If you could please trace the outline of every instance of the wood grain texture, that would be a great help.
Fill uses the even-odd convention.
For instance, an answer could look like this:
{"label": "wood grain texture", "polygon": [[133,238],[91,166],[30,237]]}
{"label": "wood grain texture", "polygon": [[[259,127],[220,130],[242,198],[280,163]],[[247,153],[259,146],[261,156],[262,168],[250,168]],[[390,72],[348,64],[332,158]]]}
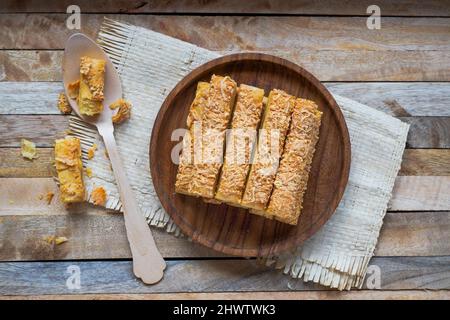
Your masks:
{"label": "wood grain texture", "polygon": [[39,115],[20,115],[20,121],[16,115],[0,115],[0,147],[19,147],[21,139],[25,138],[34,142],[37,147],[53,147],[55,139],[61,138],[65,135],[65,131],[69,129],[68,120],[67,116],[59,115],[47,115],[43,116]]}
{"label": "wood grain texture", "polygon": [[0,81],[61,81],[62,79],[61,73],[62,51],[51,51],[5,50],[0,50]]}
{"label": "wood grain texture", "polygon": [[[450,81],[450,51],[423,51],[419,53],[412,51],[358,51],[306,50],[299,49],[295,51],[287,49],[260,50],[261,53],[274,54],[294,62],[308,70],[322,81]],[[61,81],[62,50],[0,50],[0,81]],[[221,54],[229,54],[249,50],[240,48],[217,52]]]}
{"label": "wood grain texture", "polygon": [[[86,207],[86,211],[75,213],[71,212],[57,215],[22,215],[0,216],[0,229],[2,236],[0,240],[0,261],[35,260],[62,260],[85,259],[130,259],[131,255],[125,229],[123,217],[120,213],[101,213]],[[167,233],[164,229],[152,228],[153,235],[162,255],[167,258],[175,258],[222,257],[224,256],[206,248],[192,243],[183,238],[179,238]],[[50,244],[44,239],[49,236],[67,237],[68,241],[60,245]]]}
{"label": "wood grain texture", "polygon": [[443,212],[393,212],[387,213],[384,219],[375,255],[380,256],[419,256],[450,255],[450,244],[450,212],[447,211]]}
{"label": "wood grain texture", "polygon": [[450,148],[450,117],[402,117],[400,119],[410,124],[410,128],[407,139],[407,147],[412,148],[428,148],[431,144],[435,148]]}
{"label": "wood grain texture", "polygon": [[337,292],[339,291],[288,291],[270,292],[264,291],[244,292],[186,293],[178,293],[118,294],[72,294],[50,295],[13,295],[0,296],[0,300],[254,300],[275,300],[279,299],[284,300],[450,300],[450,290],[447,290],[358,290]]}
{"label": "wood grain texture", "polygon": [[[18,178],[25,177],[33,178],[40,177],[48,177],[52,176],[52,165],[54,157],[52,148],[38,148],[38,152],[39,158],[32,161],[25,159],[21,156],[19,148],[6,148],[0,148],[0,177]],[[399,173],[400,176],[450,176],[450,149],[405,149],[401,166]]]}
{"label": "wood grain texture", "polygon": [[[366,18],[360,17],[243,17],[216,16],[211,17],[179,16],[107,15],[107,17],[151,29],[198,45],[222,53],[233,53],[241,51],[255,51],[276,54],[300,64],[324,81],[450,81],[450,67],[449,37],[450,19],[444,18],[429,19],[415,18],[402,19],[383,17],[383,30],[368,30],[366,26]],[[62,49],[66,40],[72,31],[65,27],[65,14],[3,14],[0,23],[0,41],[2,49]],[[25,58],[17,57],[17,51],[3,51],[0,61],[5,60],[4,73],[0,78],[13,79],[40,77],[50,72],[49,68],[31,73],[26,72]],[[89,14],[83,16],[82,32],[95,38],[103,19],[103,15]],[[45,61],[51,61],[58,58],[52,55],[33,52],[27,53],[28,58],[34,55]],[[23,30],[22,35],[32,35],[18,37],[16,30]],[[57,73],[47,75],[55,78],[61,78]],[[53,37],[45,36],[50,29]],[[274,34],[269,30],[278,30]],[[19,64],[10,64],[15,61]]]}
{"label": "wood grain texture", "polygon": [[[450,87],[448,83],[438,82],[357,82],[325,82],[324,84],[331,92],[354,100],[391,115],[399,117],[420,116],[450,116]],[[0,82],[0,114],[61,114],[56,107],[57,95],[64,90],[62,83],[58,82],[6,82]]]}
{"label": "wood grain texture", "polygon": [[404,176],[450,176],[450,149],[405,149],[399,175]]}
{"label": "wood grain texture", "polygon": [[[150,29],[216,51],[235,51],[240,50],[263,51],[291,51],[306,50],[321,51],[325,50],[338,51],[416,51],[416,54],[423,51],[448,51],[450,47],[450,18],[397,18],[383,17],[383,27],[379,30],[368,30],[366,23],[367,17],[320,17],[212,16],[198,16],[182,15],[182,16],[86,14],[81,16],[82,22],[81,31],[92,38],[96,36],[105,17]],[[65,26],[66,14],[3,14],[0,24],[0,49],[63,49],[67,38],[73,31]],[[51,29],[52,37],[46,36]],[[290,40],[287,46],[286,38]],[[23,32],[18,35],[17,30]]]}
{"label": "wood grain texture", "polygon": [[14,177],[18,178],[23,177],[48,177],[52,176],[52,169],[54,161],[54,153],[52,148],[38,148],[37,151],[38,158],[31,161],[22,157],[20,148],[0,148],[0,178],[7,177]]}
{"label": "wood grain texture", "polygon": [[354,100],[367,105],[371,107],[397,117],[424,116],[450,116],[450,86],[448,83],[430,82],[424,82],[420,83],[414,82],[372,82],[364,83],[357,82],[353,83],[324,83],[333,94],[337,94]]}
{"label": "wood grain texture", "polygon": [[[186,0],[178,1],[170,0],[162,1],[152,0],[148,1],[132,0],[105,0],[93,2],[88,0],[78,0],[77,3],[84,13],[160,13],[219,14],[263,14],[312,15],[366,15],[366,8],[374,2],[367,0],[355,0],[340,2],[329,0],[314,2],[304,0],[290,1],[264,0],[248,0],[244,2],[237,0],[206,0],[198,1]],[[388,0],[378,0],[377,5],[381,7],[383,16],[393,15],[398,16],[450,16],[450,2],[446,0],[419,1],[411,0],[402,0],[393,2]],[[0,13],[33,12],[53,12],[66,13],[67,7],[74,3],[69,0],[50,2],[31,0],[22,1],[10,0],[4,0]]]}
{"label": "wood grain texture", "polygon": [[[349,133],[341,110],[326,88],[313,76],[305,70],[290,62],[274,56],[248,53],[225,56],[211,61],[194,70],[181,80],[169,94],[162,105],[154,123],[150,145],[150,167],[155,191],[165,210],[184,233],[197,242],[223,253],[239,256],[266,256],[279,253],[302,243],[316,232],[331,216],[343,195],[348,178],[351,154]],[[273,89],[282,89],[290,94],[314,101],[322,113],[319,140],[316,144],[310,174],[315,179],[310,179],[303,200],[301,217],[296,227],[251,214],[246,210],[223,204],[219,206],[205,203],[201,198],[190,197],[175,193],[175,182],[177,167],[171,156],[175,144],[171,138],[174,130],[185,127],[186,118],[199,81],[209,81],[213,74],[229,75],[239,84],[247,84],[261,88],[268,92]]]}
{"label": "wood grain texture", "polygon": [[[27,138],[35,142],[38,147],[52,147],[55,139],[63,136],[65,131],[68,130],[68,119],[64,116],[59,114],[51,115],[0,115],[0,148],[9,147],[20,147],[20,138]],[[407,148],[450,148],[450,136],[448,133],[450,129],[450,117],[402,117],[401,120],[411,124],[407,140]]]}
{"label": "wood grain texture", "polygon": [[[66,281],[69,276],[66,268],[71,265],[77,265],[81,272],[81,288],[75,292],[79,294],[96,293],[129,293],[199,292],[261,291],[266,290],[272,291],[305,290],[327,290],[326,288],[291,278],[282,274],[282,272],[258,265],[253,260],[170,260],[163,281],[153,286],[145,286],[142,282],[136,281],[131,271],[131,262],[124,261],[30,262],[0,262],[0,295],[72,294],[74,290],[69,290],[66,285]],[[448,267],[450,257],[398,257],[394,258],[373,258],[370,265],[375,265],[380,269],[381,290],[444,289],[450,289],[450,271]]]}
{"label": "wood grain texture", "polygon": [[447,210],[450,206],[450,176],[427,176],[423,177],[407,176],[401,176],[396,179],[391,200],[389,201],[388,210],[397,211],[408,211],[431,210]]}
{"label": "wood grain texture", "polygon": [[[8,210],[9,215],[0,215],[0,230],[2,234],[0,241],[0,261],[64,260],[93,259],[129,259],[131,255],[125,233],[123,218],[119,213],[107,213],[95,208],[84,206],[83,210],[73,210],[69,212],[61,210],[56,214],[47,214],[37,209]],[[402,212],[388,213],[385,219],[375,254],[377,256],[439,256],[450,255],[450,212]],[[190,258],[225,257],[222,254],[169,234],[162,229],[153,228],[153,233],[158,247],[165,258]],[[69,242],[59,245],[50,244],[45,241],[45,237],[54,235],[67,237]]]}

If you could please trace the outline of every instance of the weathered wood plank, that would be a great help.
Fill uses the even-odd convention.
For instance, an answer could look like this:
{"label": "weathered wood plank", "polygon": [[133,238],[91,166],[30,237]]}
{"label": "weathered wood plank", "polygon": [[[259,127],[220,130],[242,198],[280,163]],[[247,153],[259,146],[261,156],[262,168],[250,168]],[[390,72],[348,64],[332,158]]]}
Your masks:
{"label": "weathered wood plank", "polygon": [[[77,4],[84,13],[154,13],[225,14],[263,14],[312,15],[366,15],[366,8],[374,2],[367,0],[355,0],[340,2],[329,0],[312,2],[304,0],[297,1],[253,0],[242,1],[238,0],[207,0],[197,1],[187,0],[177,1],[169,0],[164,1],[114,0],[106,0],[93,2],[88,0],[78,0]],[[411,0],[390,1],[386,0],[380,0],[376,3],[381,8],[383,16],[450,16],[450,2],[446,0],[419,1]],[[45,2],[29,0],[25,1],[4,0],[0,13],[43,12],[53,12],[66,13],[67,7],[74,3],[68,0]]]}
{"label": "weathered wood plank", "polygon": [[[326,17],[280,17],[216,16],[212,17],[186,16],[107,15],[108,17],[148,28],[198,45],[223,54],[240,51],[258,51],[278,54],[299,63],[315,74],[323,81],[422,81],[448,81],[450,77],[450,65],[449,39],[450,19],[445,18],[427,19],[417,18],[405,19],[383,17],[383,30],[367,30],[365,17],[340,18]],[[3,14],[0,23],[1,28],[0,41],[3,49],[62,49],[67,38],[71,32],[65,25],[66,14]],[[11,72],[5,73],[0,79],[21,79],[17,74],[29,78],[34,74],[27,73],[21,57],[9,57],[16,54],[15,50],[2,52],[5,63],[4,70],[8,65]],[[103,19],[103,15],[89,14],[83,16],[82,31],[95,38]],[[33,53],[46,61],[52,58],[41,54]],[[23,30],[22,35],[32,34],[34,35],[17,37],[17,30]],[[53,37],[45,36],[51,28]],[[275,35],[269,30],[278,30]],[[43,74],[34,72],[35,77]],[[15,67],[11,68],[11,62]]]}
{"label": "weathered wood plank", "polygon": [[[17,178],[26,177],[31,178],[52,176],[53,148],[38,148],[38,152],[39,158],[32,161],[25,159],[21,156],[19,148],[0,148],[0,177]],[[450,149],[406,149],[403,156],[402,166],[399,172],[399,176],[450,176]]]}
{"label": "weathered wood plank", "polygon": [[[284,275],[279,271],[258,265],[252,260],[173,260],[168,262],[168,267],[163,280],[156,285],[148,286],[135,279],[132,273],[130,261],[53,262],[8,262],[0,263],[0,294],[7,295],[28,295],[51,294],[126,293],[203,292],[258,291],[266,290],[273,291],[282,291],[327,290],[326,288],[296,280]],[[450,257],[397,257],[393,258],[373,258],[370,265],[375,265],[380,269],[381,290],[444,289],[450,289],[450,271],[448,267]],[[70,275],[66,269],[71,265],[76,265],[80,268],[81,276],[81,289],[70,290],[65,283]]]}
{"label": "weathered wood plank", "polygon": [[31,140],[39,147],[52,147],[55,139],[65,136],[65,131],[69,129],[67,116],[59,115],[21,115],[20,118],[15,115],[0,115],[0,147],[19,147],[21,139],[24,138]]}
{"label": "weathered wood plank", "polygon": [[410,128],[407,139],[407,147],[412,148],[450,148],[450,117],[401,117],[400,119],[410,124]]}
{"label": "weathered wood plank", "polygon": [[330,291],[306,291],[256,292],[189,293],[165,293],[131,294],[74,294],[52,295],[32,295],[28,296],[20,295],[14,296],[10,295],[4,296],[0,296],[0,300],[253,300],[337,300],[435,300],[450,300],[450,291],[446,290],[401,290],[397,291],[383,290],[363,290],[341,291],[343,292],[328,290]]}
{"label": "weathered wood plank", "polygon": [[[0,115],[0,147],[16,147],[20,146],[20,138],[26,138],[35,142],[38,147],[48,147],[52,146],[55,139],[64,135],[64,133],[68,128],[68,121],[65,115]],[[448,133],[450,130],[450,117],[403,117],[400,119],[411,124],[407,141],[407,148],[450,148],[450,136]]]}
{"label": "weathered wood plank", "polygon": [[[421,211],[450,210],[450,180],[450,176],[398,176],[393,189],[393,194],[389,204],[389,209],[393,211]],[[36,206],[35,199],[42,193],[56,188],[51,178],[0,178],[0,215],[7,215],[16,214],[21,211],[26,215],[31,214],[27,210]],[[59,214],[61,208],[46,207],[45,210],[54,214]],[[17,201],[17,194],[24,195]],[[14,200],[15,202],[11,204],[9,200]]]}
{"label": "weathered wood plank", "polygon": [[[325,84],[332,93],[347,97],[394,116],[450,116],[450,84],[441,82],[424,82],[420,83],[414,82],[410,83],[364,82],[346,83],[326,82]],[[56,104],[58,94],[64,90],[61,82],[0,82],[0,114],[59,114]]]}
{"label": "weathered wood plank", "polygon": [[[83,259],[115,259],[132,258],[126,234],[123,218],[120,213],[101,214],[97,215],[86,206],[86,211],[63,215],[1,216],[0,231],[2,235],[0,241],[0,260],[4,261],[29,260],[60,260]],[[167,258],[224,257],[222,255],[202,246],[190,242],[183,238],[176,237],[161,229],[153,228],[153,234],[156,242],[163,256]],[[68,241],[60,245],[50,244],[45,239],[49,236],[67,237]]]}
{"label": "weathered wood plank", "polygon": [[450,224],[450,212],[447,211],[443,212],[388,212],[385,216],[379,239],[375,253],[378,256],[421,256],[450,255]]}
{"label": "weathered wood plank", "polygon": [[[259,52],[276,55],[295,62],[312,73],[322,81],[450,81],[450,51],[422,51],[418,53],[414,51],[342,51],[322,50],[316,51],[299,49],[295,51],[288,49],[281,50],[275,49],[271,50],[259,50]],[[62,81],[61,73],[62,51],[46,50],[0,50],[0,81]],[[238,48],[217,52],[221,54],[228,54],[252,50],[243,48]]]}
{"label": "weathered wood plank", "polygon": [[52,176],[54,157],[53,148],[38,148],[37,151],[38,158],[31,161],[22,157],[21,152],[19,148],[0,148],[0,177],[14,177],[18,178],[23,177],[27,177],[31,178],[38,177],[48,177]]}
{"label": "weathered wood plank", "polygon": [[408,211],[431,210],[449,210],[450,206],[450,176],[425,176],[421,177],[411,176],[401,176],[396,179],[393,191],[392,197],[389,203],[389,210],[396,211]]}
{"label": "weathered wood plank", "polygon": [[450,149],[406,149],[404,152],[401,168],[398,175],[405,176],[450,176]]}
{"label": "weathered wood plank", "polygon": [[[65,208],[59,201],[56,184],[50,178],[20,179],[0,179],[0,249],[0,260],[29,260],[68,259],[96,259],[129,258],[130,254],[125,234],[122,216],[102,209],[85,204]],[[450,255],[450,212],[396,212],[387,214],[377,249],[377,255],[390,256]],[[185,257],[212,256],[211,251],[200,250],[182,239],[178,239],[161,230],[155,232],[156,239],[166,257]],[[66,236],[70,241],[60,246],[54,246],[47,243],[43,238],[50,235]],[[57,195],[50,205],[38,197],[50,191]]]}
{"label": "weathered wood plank", "polygon": [[57,108],[57,101],[59,93],[63,92],[64,88],[62,82],[0,82],[0,95],[1,99],[0,104],[0,114],[60,114],[60,112]]}
{"label": "weathered wood plank", "polygon": [[47,51],[43,50],[39,51],[19,50],[0,50],[0,81],[62,81],[61,68],[63,54],[61,50],[57,51]]}
{"label": "weathered wood plank", "polygon": [[[431,50],[448,51],[450,46],[450,18],[399,18],[383,17],[383,27],[379,30],[368,30],[365,17],[317,17],[213,16],[196,16],[184,15],[180,16],[87,14],[82,16],[81,31],[92,37],[95,37],[105,17],[147,28],[184,40],[215,51],[243,50],[264,51],[270,50],[285,51],[309,50],[356,51],[427,51]],[[0,49],[63,49],[68,36],[74,31],[67,28],[65,21],[69,15],[63,14],[3,14],[0,23]],[[53,36],[48,36],[50,29]],[[19,35],[16,30],[22,31]]]}
{"label": "weathered wood plank", "polygon": [[[0,261],[59,260],[90,259],[126,259],[131,257],[125,231],[123,218],[120,214],[114,213],[107,214],[84,205],[84,211],[65,213],[62,209],[59,215],[22,215],[0,215]],[[376,251],[376,256],[433,256],[450,255],[450,212],[403,212],[399,213],[387,213]],[[158,246],[165,258],[222,257],[222,255],[181,238],[168,234],[163,230],[154,228],[153,232]],[[50,244],[44,239],[49,236],[59,236],[68,238],[69,242],[59,245]]]}
{"label": "weathered wood plank", "polygon": [[388,82],[370,82],[366,83],[357,82],[353,83],[324,83],[331,92],[354,100],[391,115],[400,117],[419,116],[450,116],[450,86],[448,83],[430,82],[417,83],[417,82],[408,83]]}

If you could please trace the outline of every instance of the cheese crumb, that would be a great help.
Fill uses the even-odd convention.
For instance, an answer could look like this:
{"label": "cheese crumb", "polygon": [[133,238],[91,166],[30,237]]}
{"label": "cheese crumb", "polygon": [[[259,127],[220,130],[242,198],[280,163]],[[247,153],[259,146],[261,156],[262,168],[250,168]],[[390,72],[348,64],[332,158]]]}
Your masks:
{"label": "cheese crumb", "polygon": [[108,107],[112,110],[118,109],[118,110],[112,117],[113,124],[114,123],[121,123],[126,120],[130,118],[131,110],[131,104],[127,101],[123,99],[119,99],[112,104]]}
{"label": "cheese crumb", "polygon": [[54,244],[59,245],[63,243],[68,241],[68,238],[62,236],[60,237],[54,235],[51,235],[43,237],[43,240],[47,242],[47,243],[52,245]]}
{"label": "cheese crumb", "polygon": [[54,196],[54,193],[52,192],[47,192],[45,196],[46,202],[47,200],[48,205],[50,205]]}
{"label": "cheese crumb", "polygon": [[69,240],[65,237],[56,237],[54,240],[56,245],[59,245],[63,243],[68,241]]}
{"label": "cheese crumb", "polygon": [[76,99],[78,96],[80,84],[80,80],[78,80],[73,82],[72,82],[68,84],[67,90],[68,92],[68,96],[72,99]]}
{"label": "cheese crumb", "polygon": [[49,244],[53,244],[55,240],[55,236],[46,236],[42,239],[45,241]]}
{"label": "cheese crumb", "polygon": [[86,171],[86,174],[90,179],[93,175],[93,173],[91,168],[88,167],[84,170]]}
{"label": "cheese crumb", "polygon": [[32,160],[36,158],[37,158],[37,154],[36,147],[35,143],[25,139],[21,139],[21,153],[23,157]]}
{"label": "cheese crumb", "polygon": [[93,158],[94,157],[94,153],[97,149],[97,145],[94,143],[88,150],[87,156],[89,160]]}
{"label": "cheese crumb", "polygon": [[60,93],[58,99],[58,101],[57,106],[61,113],[64,114],[70,114],[72,111],[72,109],[64,93]]}
{"label": "cheese crumb", "polygon": [[106,201],[106,197],[107,197],[105,189],[102,187],[97,187],[92,191],[91,198],[92,200],[95,205],[99,205],[101,206],[105,205]]}

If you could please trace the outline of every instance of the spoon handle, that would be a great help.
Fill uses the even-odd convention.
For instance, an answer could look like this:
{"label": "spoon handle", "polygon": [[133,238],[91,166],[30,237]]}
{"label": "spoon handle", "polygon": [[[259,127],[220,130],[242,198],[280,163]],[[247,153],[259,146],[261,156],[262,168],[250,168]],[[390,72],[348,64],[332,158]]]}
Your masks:
{"label": "spoon handle", "polygon": [[150,229],[141,212],[123,167],[113,133],[113,125],[105,127],[99,127],[99,133],[103,138],[109,157],[119,190],[124,216],[127,235],[131,250],[133,259],[133,270],[136,277],[141,278],[144,283],[150,284],[156,283],[161,280],[166,264],[163,258],[157,248]]}

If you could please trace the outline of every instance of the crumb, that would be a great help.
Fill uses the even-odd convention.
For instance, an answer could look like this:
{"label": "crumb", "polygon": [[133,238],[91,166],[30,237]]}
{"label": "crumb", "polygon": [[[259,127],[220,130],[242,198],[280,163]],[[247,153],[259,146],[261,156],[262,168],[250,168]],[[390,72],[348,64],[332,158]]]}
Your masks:
{"label": "crumb", "polygon": [[94,153],[97,149],[97,145],[95,143],[92,145],[93,146],[89,148],[88,151],[87,155],[88,159],[92,159],[94,157]]}
{"label": "crumb", "polygon": [[72,109],[64,93],[60,93],[58,99],[58,101],[57,106],[61,113],[64,114],[70,114],[72,111]]}
{"label": "crumb", "polygon": [[87,176],[90,178],[92,177],[93,173],[91,168],[87,167],[85,170]]}
{"label": "crumb", "polygon": [[127,101],[123,99],[119,99],[112,104],[108,107],[112,110],[114,110],[118,108],[118,111],[113,115],[112,119],[113,123],[120,123],[130,118],[131,110],[131,104]]}
{"label": "crumb", "polygon": [[54,193],[52,192],[47,192],[45,196],[45,198],[47,201],[48,205],[50,205],[54,196]]}
{"label": "crumb", "polygon": [[9,204],[11,204],[11,205],[15,203],[13,200],[9,200]]}
{"label": "crumb", "polygon": [[106,192],[104,188],[102,187],[96,187],[92,192],[91,197],[95,205],[101,205],[101,206],[105,205],[106,201]]}
{"label": "crumb", "polygon": [[105,155],[107,159],[109,159],[109,155],[106,149],[104,151],[104,155]]}
{"label": "crumb", "polygon": [[59,245],[63,243],[68,241],[69,240],[65,237],[59,237],[54,235],[51,235],[43,237],[43,240],[47,242],[47,243],[52,245],[54,244]]}
{"label": "crumb", "polygon": [[76,99],[78,96],[79,88],[80,84],[80,80],[79,80],[72,82],[68,84],[67,90],[68,92],[68,96],[72,99]]}
{"label": "crumb", "polygon": [[43,237],[43,240],[47,242],[49,244],[53,244],[55,240],[55,236],[47,236]]}
{"label": "crumb", "polygon": [[25,139],[21,139],[21,153],[23,157],[32,160],[36,158],[37,158],[37,153],[35,143]]}
{"label": "crumb", "polygon": [[71,135],[73,133],[71,129],[66,129],[65,131],[64,129],[64,134],[67,135]]}
{"label": "crumb", "polygon": [[58,245],[59,245],[63,243],[68,241],[69,240],[65,237],[56,237],[54,240],[55,244]]}
{"label": "crumb", "polygon": [[42,200],[44,197],[43,193],[42,195],[41,193],[38,197],[39,200]]}

